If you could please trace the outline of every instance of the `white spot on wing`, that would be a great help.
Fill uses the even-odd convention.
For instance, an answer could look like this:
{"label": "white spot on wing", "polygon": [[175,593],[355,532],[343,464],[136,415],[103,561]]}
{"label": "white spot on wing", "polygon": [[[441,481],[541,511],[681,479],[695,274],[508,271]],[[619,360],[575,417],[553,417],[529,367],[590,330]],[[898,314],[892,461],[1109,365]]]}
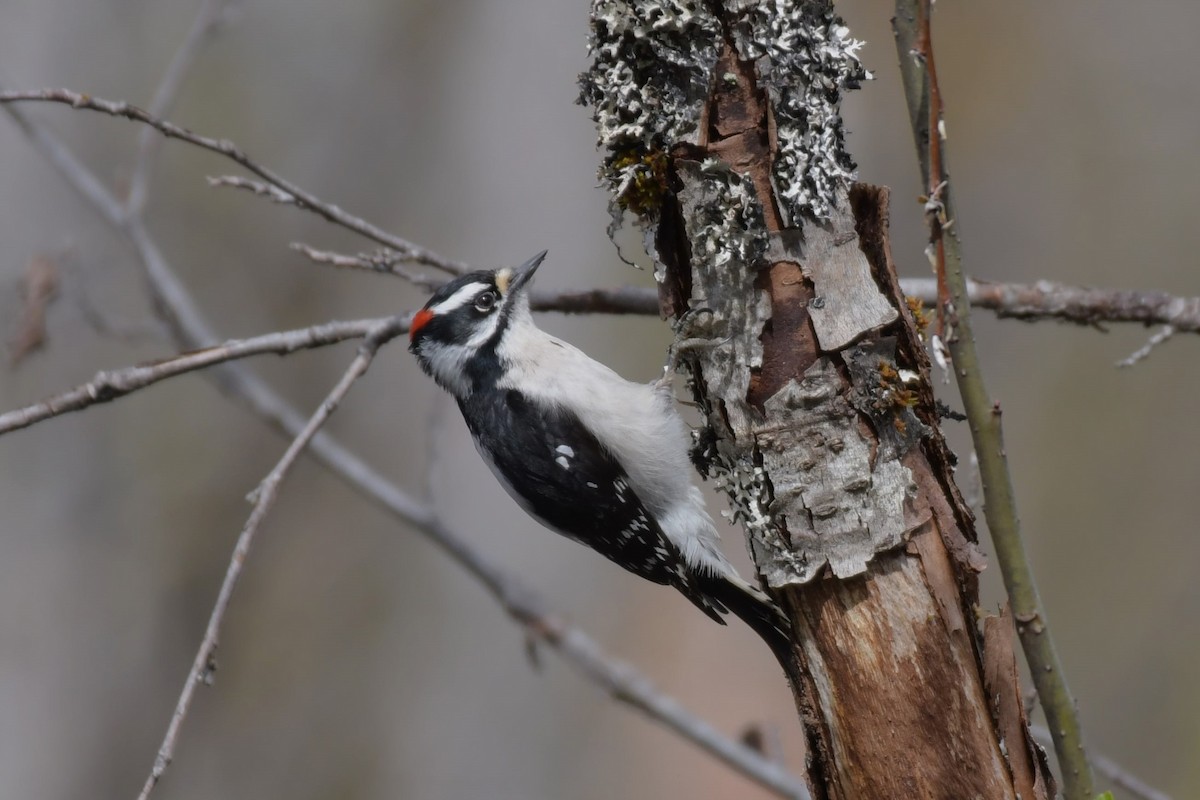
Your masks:
{"label": "white spot on wing", "polygon": [[555,460],[562,468],[566,469],[570,469],[570,463],[568,459],[564,456],[558,456]]}
{"label": "white spot on wing", "polygon": [[556,448],[556,452],[557,452],[568,458],[573,458],[575,454],[574,450],[570,446],[563,444],[565,445],[560,445]]}

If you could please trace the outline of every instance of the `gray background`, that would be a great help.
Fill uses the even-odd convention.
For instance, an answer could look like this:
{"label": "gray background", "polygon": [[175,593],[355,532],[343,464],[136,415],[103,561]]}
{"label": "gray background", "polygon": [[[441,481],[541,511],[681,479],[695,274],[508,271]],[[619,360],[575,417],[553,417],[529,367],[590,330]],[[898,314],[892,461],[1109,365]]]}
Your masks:
{"label": "gray background", "polygon": [[[224,630],[216,688],[201,691],[160,797],[394,797],[439,798],[763,797],[767,794],[606,698],[551,655],[531,671],[519,632],[460,569],[308,462],[301,462],[252,554]],[[231,138],[267,164],[328,200],[447,255],[486,267],[518,261],[548,246],[543,288],[651,283],[620,263],[604,234],[606,196],[596,188],[592,122],[575,101],[575,74],[585,65],[585,3],[250,0],[234,25],[204,52],[172,118],[198,131]],[[148,770],[248,506],[243,499],[286,445],[194,375],[0,440],[0,794],[6,797],[132,797]],[[1004,322],[981,313],[977,327],[991,392],[1004,403],[1010,459],[1033,563],[1090,741],[1180,798],[1200,795],[1200,693],[1197,689],[1200,542],[1195,537],[1197,340],[1180,336],[1132,371],[1112,366],[1146,340],[1142,329],[1093,330]],[[1053,280],[1197,295],[1197,148],[1200,126],[1200,4],[1062,1],[940,4],[935,32],[962,235],[971,273],[999,280]],[[431,477],[438,506],[482,548],[525,576],[595,636],[727,732],[757,720],[775,725],[796,764],[799,735],[788,693],[766,651],[740,626],[716,627],[686,603],[531,525],[479,464],[458,417],[400,346],[388,349],[336,417],[331,428],[385,474],[419,494],[425,482],[429,428],[440,456]],[[286,248],[292,240],[351,251],[367,245],[309,215],[205,184],[204,176],[232,171],[216,157],[169,143],[150,199],[149,227],[223,336],[243,336],[331,319],[382,314],[417,305],[422,294],[393,279],[316,268]],[[88,379],[94,371],[168,354],[166,345],[98,337],[76,310],[81,291],[114,317],[133,322],[150,316],[131,255],[3,118],[0,122],[0,322],[12,325],[19,275],[34,254],[58,254],[68,284],[52,312],[49,350],[0,377],[0,407],[11,408]],[[0,81],[11,87],[66,87],[145,105],[200,3],[188,0],[0,0]],[[865,180],[894,187],[894,252],[906,275],[926,275],[915,163],[888,24],[890,3],[839,3],[878,78],[846,102],[849,142]],[[666,337],[657,320],[547,317],[544,324],[636,379],[656,374]],[[111,186],[128,180],[136,129],[129,123],[60,108],[25,108],[58,131]],[[252,365],[303,408],[313,408],[351,357],[348,346]],[[728,530],[725,549],[746,564],[738,530]],[[990,569],[987,602],[999,601]]]}

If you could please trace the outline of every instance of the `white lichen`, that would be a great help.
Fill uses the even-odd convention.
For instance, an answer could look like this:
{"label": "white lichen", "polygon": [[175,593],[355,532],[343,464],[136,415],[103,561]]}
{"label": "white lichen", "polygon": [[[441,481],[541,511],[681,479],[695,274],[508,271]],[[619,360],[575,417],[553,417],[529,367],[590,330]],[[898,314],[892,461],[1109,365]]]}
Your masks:
{"label": "white lichen", "polygon": [[[678,193],[687,238],[691,246],[692,286],[691,308],[708,310],[695,319],[707,327],[690,335],[704,335],[716,343],[710,350],[706,359],[705,377],[710,395],[714,390],[730,400],[725,411],[731,429],[740,435],[749,429],[741,411],[753,368],[762,365],[761,331],[770,315],[770,303],[764,292],[754,287],[757,274],[763,264],[768,242],[762,208],[749,179],[714,158],[700,163],[681,160],[675,164],[682,186]],[[745,298],[757,298],[758,302],[748,304]]]}
{"label": "white lichen", "polygon": [[693,261],[702,260],[706,268],[725,269],[732,262],[751,269],[747,276],[751,279],[767,248],[768,240],[762,207],[755,194],[750,179],[737,172],[718,159],[710,158],[701,162],[698,169],[688,171],[690,178],[688,189],[691,201],[688,205],[687,223]]}
{"label": "white lichen", "polygon": [[863,42],[853,39],[830,3],[799,0],[726,0],[725,7],[734,16],[733,35],[740,58],[755,62],[758,78],[770,95],[776,123],[777,150],[771,173],[778,201],[789,225],[797,225],[803,216],[825,220],[833,210],[836,196],[855,178],[855,164],[845,149],[840,107],[842,92],[857,88],[861,82],[871,77],[857,56]]}
{"label": "white lichen", "polygon": [[727,495],[731,509],[722,511],[721,515],[731,523],[742,525],[756,563],[771,564],[788,559],[789,551],[781,535],[781,531],[770,511],[772,493],[769,479],[762,467],[755,465],[747,456],[731,457],[717,454],[708,465],[709,474],[713,479],[713,489]]}
{"label": "white lichen", "polygon": [[[607,154],[599,175],[619,203],[638,185],[659,179],[648,159],[681,142],[695,142],[712,80],[720,39],[720,25],[704,3],[690,0],[592,0],[589,42],[590,68],[580,76],[580,102],[591,107],[598,131],[598,146]],[[645,217],[652,206],[635,201],[633,211]]]}
{"label": "white lichen", "polygon": [[743,524],[758,564],[775,563],[788,556],[779,525],[771,514],[772,490],[769,477],[760,465],[751,433],[758,417],[746,401],[753,369],[762,366],[762,330],[770,316],[770,298],[754,285],[759,271],[764,266],[768,242],[762,208],[750,180],[716,159],[699,162],[681,160],[675,163],[682,186],[678,195],[687,236],[691,245],[692,291],[688,336],[709,339],[703,371],[694,377],[704,383],[697,395],[712,435],[700,437],[705,446],[697,448],[696,459],[703,474],[713,479],[715,488],[728,496],[732,510],[724,514],[731,522]]}

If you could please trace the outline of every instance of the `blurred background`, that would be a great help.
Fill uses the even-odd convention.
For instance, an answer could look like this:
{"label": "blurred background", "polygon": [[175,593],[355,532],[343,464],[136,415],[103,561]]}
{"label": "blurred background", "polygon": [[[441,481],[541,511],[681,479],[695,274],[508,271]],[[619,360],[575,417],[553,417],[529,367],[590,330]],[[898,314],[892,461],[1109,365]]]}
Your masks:
{"label": "blurred background", "polygon": [[[301,460],[251,554],[223,630],[216,686],[200,691],[159,797],[344,798],[769,797],[765,792],[609,698],[548,653],[539,672],[527,662],[522,636],[477,584],[419,537],[367,504],[309,460]],[[446,0],[243,0],[237,18],[200,55],[171,118],[202,133],[233,139],[262,162],[325,199],[441,253],[480,266],[511,265],[548,246],[542,288],[651,285],[650,275],[622,265],[608,239],[590,113],[575,105],[577,73],[585,66],[586,2]],[[148,772],[248,508],[245,498],[287,445],[194,374],[0,439],[0,794],[6,797],[132,797]],[[1113,365],[1146,342],[1147,330],[998,322],[982,311],[976,323],[990,390],[1002,403],[1024,529],[1046,606],[1090,743],[1179,799],[1200,796],[1200,595],[1195,503],[1200,456],[1195,418],[1200,340],[1180,335],[1129,371]],[[971,274],[993,280],[1041,280],[1197,294],[1200,109],[1200,5],[1190,2],[939,3],[935,32],[961,232]],[[733,735],[750,722],[773,727],[798,770],[799,732],[789,694],[768,653],[741,626],[717,627],[672,592],[650,586],[529,522],[479,463],[457,414],[399,345],[386,349],[331,423],[331,430],[388,477],[436,505],[483,550],[534,584],[563,612],[694,710]],[[424,295],[393,278],[318,268],[287,248],[292,240],[352,252],[372,247],[310,215],[204,182],[233,169],[215,156],[168,142],[150,193],[149,229],[224,338],[418,306]],[[20,306],[20,278],[31,258],[49,256],[63,273],[45,350],[0,375],[0,410],[21,406],[112,368],[170,354],[169,343],[102,336],[86,320],[81,304],[134,327],[152,318],[133,255],[0,115],[0,321],[9,335]],[[0,0],[0,82],[11,88],[65,87],[146,106],[201,0]],[[927,276],[916,164],[895,63],[888,2],[838,3],[877,78],[845,102],[849,141],[864,180],[893,187],[894,253],[905,275]],[[542,322],[632,378],[649,379],[661,366],[666,335],[657,319],[549,317]],[[58,133],[113,188],[128,184],[138,129],[130,123],[60,107],[23,107]],[[250,364],[306,413],[322,398],[353,354],[351,345]],[[747,565],[739,530],[728,529],[725,550]],[[989,609],[1001,600],[994,568],[985,589]],[[966,464],[965,429],[950,432]]]}

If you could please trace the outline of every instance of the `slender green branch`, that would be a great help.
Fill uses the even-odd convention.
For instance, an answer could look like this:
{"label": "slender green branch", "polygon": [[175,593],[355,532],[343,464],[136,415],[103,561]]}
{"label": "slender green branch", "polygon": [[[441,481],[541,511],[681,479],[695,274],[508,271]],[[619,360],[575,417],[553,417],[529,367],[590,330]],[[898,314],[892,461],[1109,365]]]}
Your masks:
{"label": "slender green branch", "polygon": [[967,282],[962,268],[961,249],[944,159],[942,113],[930,34],[930,0],[896,0],[893,23],[903,82],[927,194],[926,209],[930,227],[930,252],[940,275],[945,275],[947,344],[975,446],[983,485],[985,515],[1017,624],[1019,637],[1049,724],[1062,775],[1065,800],[1094,800],[1092,770],[1084,752],[1078,715],[1057,656],[1021,538],[1014,494],[1004,449],[999,404],[991,401],[986,390],[971,328]]}

